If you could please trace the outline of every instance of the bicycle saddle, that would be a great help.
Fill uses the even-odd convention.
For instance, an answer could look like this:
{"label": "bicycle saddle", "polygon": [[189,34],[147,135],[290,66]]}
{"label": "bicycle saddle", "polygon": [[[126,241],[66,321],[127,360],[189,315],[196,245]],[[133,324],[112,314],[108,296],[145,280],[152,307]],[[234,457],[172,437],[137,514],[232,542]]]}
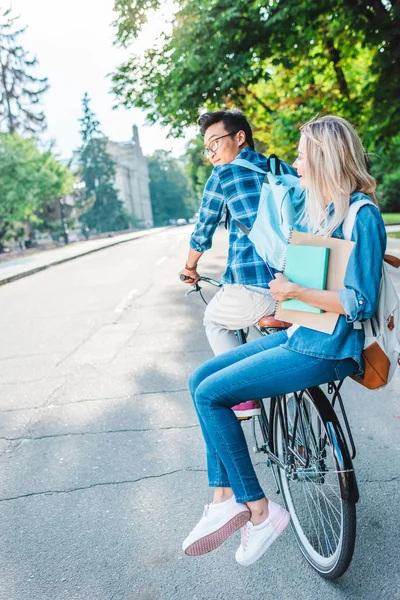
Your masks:
{"label": "bicycle saddle", "polygon": [[285,329],[291,326],[293,324],[291,323],[276,319],[274,316],[266,316],[262,318],[261,319],[258,324],[260,328],[276,328]]}

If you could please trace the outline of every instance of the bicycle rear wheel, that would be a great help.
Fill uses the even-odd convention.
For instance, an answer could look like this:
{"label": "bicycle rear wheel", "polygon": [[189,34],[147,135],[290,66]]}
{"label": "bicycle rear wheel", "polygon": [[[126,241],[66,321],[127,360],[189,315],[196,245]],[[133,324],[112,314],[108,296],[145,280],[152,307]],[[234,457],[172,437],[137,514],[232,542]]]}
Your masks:
{"label": "bicycle rear wheel", "polygon": [[356,487],[352,466],[344,472],[343,463],[339,465],[337,457],[339,452],[342,456],[348,455],[342,439],[337,438],[335,428],[340,427],[336,416],[327,398],[319,388],[302,391],[297,400],[294,395],[284,398],[285,404],[278,402],[274,415],[274,439],[275,453],[286,466],[286,470],[278,469],[279,484],[284,503],[291,514],[291,524],[298,544],[307,561],[325,578],[333,579],[342,575],[347,569],[351,561],[354,549],[356,532],[356,499],[343,492],[346,477],[351,476]]}

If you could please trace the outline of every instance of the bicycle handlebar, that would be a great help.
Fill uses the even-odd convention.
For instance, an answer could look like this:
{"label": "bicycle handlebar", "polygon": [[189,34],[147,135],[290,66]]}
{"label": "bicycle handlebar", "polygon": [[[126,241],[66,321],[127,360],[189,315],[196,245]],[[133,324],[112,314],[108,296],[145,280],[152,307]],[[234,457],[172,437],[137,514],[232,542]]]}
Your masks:
{"label": "bicycle handlebar", "polygon": [[[201,291],[202,287],[198,284],[202,281],[210,284],[216,287],[220,288],[222,285],[220,282],[211,278],[201,276],[191,287],[185,294],[185,298],[189,295],[194,292],[198,292],[206,305],[207,303]],[[192,279],[190,277],[183,274],[182,273],[179,277],[182,282],[189,281]]]}
{"label": "bicycle handlebar", "polygon": [[[210,284],[215,286],[216,287],[221,287],[221,285],[218,281],[208,277],[201,276],[197,281],[196,283],[203,281]],[[191,277],[181,274],[179,277],[182,282],[191,280]]]}

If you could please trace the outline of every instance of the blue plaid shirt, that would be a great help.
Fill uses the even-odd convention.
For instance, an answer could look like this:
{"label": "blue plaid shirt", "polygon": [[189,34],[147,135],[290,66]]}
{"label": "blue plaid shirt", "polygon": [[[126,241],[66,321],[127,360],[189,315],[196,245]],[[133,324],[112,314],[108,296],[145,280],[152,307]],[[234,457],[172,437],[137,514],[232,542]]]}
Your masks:
{"label": "blue plaid shirt", "polygon": [[[211,248],[213,235],[217,226],[224,214],[224,210],[227,205],[229,213],[229,246],[226,270],[221,279],[222,284],[240,284],[266,288],[271,279],[271,275],[265,262],[257,253],[253,245],[245,234],[240,230],[235,221],[238,221],[248,229],[252,227],[257,215],[258,207],[264,176],[241,166],[228,164],[215,167],[206,185],[199,213],[199,218],[191,237],[190,247],[199,252],[203,252]],[[247,160],[266,171],[267,167],[267,158],[249,148],[244,148],[237,157]],[[292,168],[282,161],[281,166],[283,172],[294,172]]]}

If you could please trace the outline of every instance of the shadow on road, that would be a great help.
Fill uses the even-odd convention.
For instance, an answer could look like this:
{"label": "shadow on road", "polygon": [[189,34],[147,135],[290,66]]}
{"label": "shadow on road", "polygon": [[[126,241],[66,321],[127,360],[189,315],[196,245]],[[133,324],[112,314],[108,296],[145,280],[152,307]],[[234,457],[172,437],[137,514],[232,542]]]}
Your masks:
{"label": "shadow on road", "polygon": [[[3,455],[0,518],[2,536],[0,597],[8,600],[37,599],[159,600],[264,599],[285,600],[295,595],[298,600],[331,599],[395,599],[398,587],[398,513],[394,505],[398,463],[389,465],[399,421],[387,423],[391,408],[390,397],[383,397],[360,415],[359,403],[350,403],[357,393],[350,383],[347,405],[356,440],[363,449],[355,465],[360,478],[359,533],[353,565],[340,581],[333,583],[320,579],[304,561],[290,532],[281,537],[265,557],[250,569],[242,569],[233,560],[239,537],[233,537],[216,552],[195,560],[182,555],[181,542],[201,515],[202,505],[208,501],[204,445],[187,387],[188,376],[194,368],[212,356],[202,326],[203,303],[197,294],[184,299],[185,287],[174,280],[161,291],[154,285],[118,318],[118,327],[138,325],[134,332],[109,362],[83,366],[68,373],[68,381],[54,393],[46,406],[25,411],[27,421],[21,431],[17,413],[8,415],[8,433]],[[268,495],[274,489],[272,479],[261,458],[257,458],[257,471]],[[208,267],[204,274],[218,279],[218,269]],[[214,290],[205,290],[210,299]]]}

